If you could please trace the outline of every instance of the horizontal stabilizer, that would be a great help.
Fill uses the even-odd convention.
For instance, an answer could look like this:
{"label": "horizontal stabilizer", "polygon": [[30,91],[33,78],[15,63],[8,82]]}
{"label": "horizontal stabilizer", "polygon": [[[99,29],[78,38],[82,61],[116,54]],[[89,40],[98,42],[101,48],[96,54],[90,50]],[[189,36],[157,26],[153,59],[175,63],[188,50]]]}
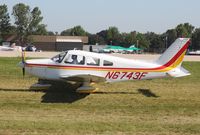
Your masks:
{"label": "horizontal stabilizer", "polygon": [[189,71],[188,71],[182,67],[178,68],[176,68],[171,70],[167,72],[168,75],[172,77],[181,77],[191,75]]}

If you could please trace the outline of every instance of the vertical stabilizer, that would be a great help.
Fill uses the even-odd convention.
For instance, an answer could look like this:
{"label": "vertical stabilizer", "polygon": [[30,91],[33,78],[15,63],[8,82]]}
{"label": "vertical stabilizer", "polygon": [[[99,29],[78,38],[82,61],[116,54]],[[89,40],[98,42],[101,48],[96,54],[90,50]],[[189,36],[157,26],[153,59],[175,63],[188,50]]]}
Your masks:
{"label": "vertical stabilizer", "polygon": [[174,67],[180,66],[183,60],[185,54],[190,43],[190,39],[188,38],[180,38],[176,39],[174,43],[160,56],[156,62],[157,63],[164,66],[169,67],[176,68]]}

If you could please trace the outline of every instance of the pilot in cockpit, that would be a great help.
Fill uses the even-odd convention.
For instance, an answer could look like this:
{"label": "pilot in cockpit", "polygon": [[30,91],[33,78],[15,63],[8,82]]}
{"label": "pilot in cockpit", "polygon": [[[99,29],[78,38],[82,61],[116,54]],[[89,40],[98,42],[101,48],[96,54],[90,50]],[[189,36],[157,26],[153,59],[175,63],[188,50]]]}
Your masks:
{"label": "pilot in cockpit", "polygon": [[72,55],[71,59],[72,57],[72,62],[70,63],[75,64],[79,64],[78,60],[77,59],[77,55]]}

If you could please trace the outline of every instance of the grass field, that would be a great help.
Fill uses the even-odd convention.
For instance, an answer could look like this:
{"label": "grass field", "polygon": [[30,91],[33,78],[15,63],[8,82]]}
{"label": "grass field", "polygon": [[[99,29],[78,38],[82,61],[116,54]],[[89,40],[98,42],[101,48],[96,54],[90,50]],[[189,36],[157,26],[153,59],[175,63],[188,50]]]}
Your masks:
{"label": "grass field", "polygon": [[184,62],[183,66],[193,74],[190,76],[179,78],[174,78],[128,82],[108,84],[96,84],[96,87],[99,87],[101,92],[95,94],[85,95],[77,94],[72,91],[76,86],[76,84],[61,84],[53,87],[49,90],[41,92],[36,92],[28,90],[30,85],[37,81],[37,79],[27,75],[23,80],[21,70],[16,64],[21,60],[18,58],[0,58],[0,134],[68,134],[72,135],[83,134],[96,134],[121,135],[125,134],[156,135],[200,135],[200,62]]}

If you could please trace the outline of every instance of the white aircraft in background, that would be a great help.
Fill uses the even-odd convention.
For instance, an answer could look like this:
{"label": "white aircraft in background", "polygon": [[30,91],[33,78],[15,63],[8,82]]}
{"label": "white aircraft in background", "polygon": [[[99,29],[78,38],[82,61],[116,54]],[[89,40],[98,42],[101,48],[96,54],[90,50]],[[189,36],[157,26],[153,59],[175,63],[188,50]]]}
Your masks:
{"label": "white aircraft in background", "polygon": [[0,46],[0,51],[21,51],[22,49],[22,47],[20,46],[16,46],[12,47],[8,46]]}
{"label": "white aircraft in background", "polygon": [[147,62],[139,60],[133,60],[102,54],[95,53],[78,50],[72,50],[61,53],[50,59],[44,59],[24,60],[24,57],[22,57],[22,61],[20,64],[23,70],[23,74],[25,73],[25,69],[30,74],[36,76],[41,79],[52,80],[69,81],[80,82],[83,84],[75,91],[82,93],[90,93],[95,91],[95,88],[91,86],[92,83],[99,82],[114,82],[135,80],[139,80],[170,77],[180,77],[190,75],[190,73],[181,66],[186,50],[190,43],[190,38],[179,38],[154,62]]}
{"label": "white aircraft in background", "polygon": [[9,47],[5,46],[0,46],[0,51],[14,51],[14,48]]}

